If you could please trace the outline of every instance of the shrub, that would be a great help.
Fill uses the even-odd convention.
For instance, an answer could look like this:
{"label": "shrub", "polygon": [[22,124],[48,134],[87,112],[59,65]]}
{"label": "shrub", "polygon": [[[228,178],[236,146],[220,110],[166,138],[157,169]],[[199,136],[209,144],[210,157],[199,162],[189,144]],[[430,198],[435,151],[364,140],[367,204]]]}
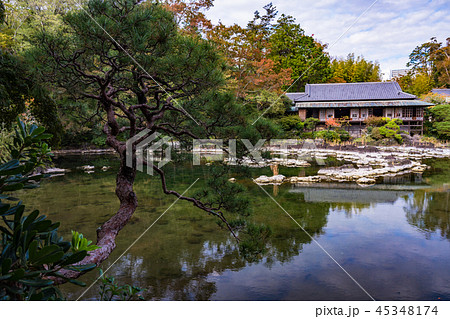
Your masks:
{"label": "shrub", "polygon": [[379,127],[385,125],[389,120],[388,118],[371,116],[364,120],[364,121],[367,126],[374,127]]}
{"label": "shrub", "polygon": [[299,131],[303,130],[304,124],[298,116],[293,115],[291,116],[286,116],[281,118],[277,121],[280,126],[286,131],[296,130]]}
{"label": "shrub", "polygon": [[386,138],[394,138],[399,144],[403,141],[402,137],[400,135],[400,128],[399,124],[402,124],[402,121],[398,119],[391,119],[393,120],[389,120],[389,122],[384,125],[380,127],[373,127],[369,136],[375,140],[380,140]]}
{"label": "shrub", "polygon": [[343,130],[339,130],[338,133],[339,133],[339,137],[340,141],[346,141],[350,140],[351,136],[350,135],[347,131]]}
{"label": "shrub", "polygon": [[450,140],[450,104],[444,104],[442,105],[437,105],[429,109],[429,113],[431,117],[431,133],[436,136],[440,139],[446,140]]}
{"label": "shrub", "polygon": [[333,118],[328,118],[325,122],[325,126],[326,124],[327,128],[334,127],[339,127],[341,126],[339,122],[335,119]]}
{"label": "shrub", "polygon": [[373,127],[369,135],[372,139],[377,140],[379,140],[383,138],[383,136],[380,132],[380,128],[378,127]]}
{"label": "shrub", "polygon": [[314,131],[319,122],[319,119],[315,118],[307,118],[304,123],[304,126],[306,130],[310,131]]}
{"label": "shrub", "polygon": [[334,141],[338,141],[341,139],[339,139],[340,137],[338,132],[331,130],[321,130],[323,131],[318,131],[314,133],[315,138],[319,138],[324,140],[325,141],[330,142]]}
{"label": "shrub", "polygon": [[55,278],[60,278],[64,282],[70,282],[84,287],[84,283],[64,277],[62,270],[84,272],[95,268],[95,264],[74,266],[88,254],[86,250],[71,251],[71,243],[66,241],[57,235],[58,223],[53,223],[35,210],[26,216],[24,215],[25,207],[18,199],[11,197],[8,193],[22,189],[37,187],[39,181],[43,176],[39,174],[32,174],[38,166],[42,165],[49,159],[50,151],[44,140],[51,138],[51,134],[44,134],[45,128],[34,125],[28,126],[19,120],[13,141],[8,147],[7,161],[0,162],[0,215],[3,222],[0,228],[1,237],[0,242],[0,300],[60,300],[64,298],[55,283]]}

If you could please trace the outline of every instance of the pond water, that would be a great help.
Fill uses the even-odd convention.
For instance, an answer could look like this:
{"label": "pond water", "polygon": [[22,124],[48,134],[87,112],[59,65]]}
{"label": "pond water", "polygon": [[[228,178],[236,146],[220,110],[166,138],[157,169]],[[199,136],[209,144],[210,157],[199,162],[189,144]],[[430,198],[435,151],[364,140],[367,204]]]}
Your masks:
{"label": "pond water", "polygon": [[[273,232],[267,254],[258,262],[247,262],[241,258],[230,234],[218,227],[214,218],[182,201],[177,202],[108,272],[119,282],[146,288],[145,298],[149,300],[370,300],[369,296],[319,247],[318,243],[371,295],[378,300],[450,300],[450,216],[449,209],[450,191],[445,183],[450,182],[450,164],[448,159],[427,161],[433,168],[422,175],[408,175],[366,188],[346,184],[309,187],[288,185],[263,187],[318,242],[313,241],[250,179],[237,181],[246,185],[254,207],[252,218],[271,227]],[[56,159],[57,167],[73,168],[71,173],[44,181],[40,188],[26,191],[20,195],[29,209],[38,209],[53,220],[61,222],[61,234],[67,237],[72,229],[81,232],[88,238],[95,240],[95,229],[116,212],[119,203],[114,193],[117,162],[114,157],[67,157]],[[139,174],[135,186],[140,205],[131,221],[120,233],[115,251],[102,266],[104,270],[117,259],[127,247],[171,205],[175,198],[163,195],[158,177]],[[187,163],[166,167],[169,187],[183,193],[197,178],[201,178],[186,195],[192,195],[200,189],[208,174],[208,166],[193,166]],[[315,174],[318,168],[313,166],[308,168],[281,168],[279,173],[289,176],[306,176]],[[85,289],[68,284],[62,287],[69,299],[77,299]],[[96,166],[95,172],[90,175],[74,167],[88,164]],[[94,285],[82,299],[95,299],[98,295],[98,286]],[[97,278],[98,272],[92,271],[81,278],[89,285]],[[251,170],[254,177],[272,174],[269,168]],[[112,166],[110,170],[103,172],[99,168],[105,165]]]}

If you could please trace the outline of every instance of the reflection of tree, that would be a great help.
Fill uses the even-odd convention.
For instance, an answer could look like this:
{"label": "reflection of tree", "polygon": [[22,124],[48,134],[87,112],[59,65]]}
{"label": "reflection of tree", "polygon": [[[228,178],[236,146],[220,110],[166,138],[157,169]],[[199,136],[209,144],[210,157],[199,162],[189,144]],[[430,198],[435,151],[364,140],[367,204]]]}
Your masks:
{"label": "reflection of tree", "polygon": [[350,218],[354,215],[359,215],[361,214],[363,210],[370,208],[370,207],[374,205],[370,203],[354,203],[348,202],[350,203],[331,203],[331,207],[333,210],[337,210],[344,211],[346,216],[346,217]]}
{"label": "reflection of tree", "polygon": [[[212,298],[217,289],[214,276],[219,276],[226,271],[237,271],[251,264],[242,258],[235,241],[211,223],[211,220],[206,220],[193,213],[187,216],[173,212],[164,217],[169,220],[160,224],[158,228],[152,229],[152,245],[147,241],[138,242],[128,254],[124,256],[113,266],[109,272],[121,284],[129,284],[148,289],[146,293],[146,299],[159,300],[163,299],[176,300],[207,300]],[[258,196],[259,205],[254,215],[256,222],[270,225],[273,233],[268,243],[266,253],[258,260],[251,263],[263,263],[267,268],[276,262],[288,262],[302,251],[304,245],[310,243],[311,239],[281,210],[268,197]],[[323,234],[322,228],[326,225],[330,204],[306,203],[300,200],[294,200],[280,187],[280,203],[313,237]],[[93,287],[84,297],[93,299],[97,297],[98,287]]]}
{"label": "reflection of tree", "polygon": [[435,192],[417,191],[411,196],[407,197],[407,205],[405,208],[407,221],[412,225],[426,232],[428,239],[431,234],[439,231],[442,237],[450,240],[450,220],[449,205],[450,191],[448,190],[444,192]]}

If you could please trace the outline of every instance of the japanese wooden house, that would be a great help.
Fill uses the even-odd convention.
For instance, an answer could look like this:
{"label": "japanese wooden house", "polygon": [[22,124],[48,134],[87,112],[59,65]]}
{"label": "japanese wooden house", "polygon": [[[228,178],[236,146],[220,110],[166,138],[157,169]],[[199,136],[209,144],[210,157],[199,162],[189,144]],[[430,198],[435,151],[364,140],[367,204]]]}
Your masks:
{"label": "japanese wooden house", "polygon": [[320,120],[319,124],[324,125],[326,120],[332,118],[338,119],[343,118],[349,120],[350,126],[346,127],[350,134],[358,136],[365,126],[365,120],[372,116],[402,119],[401,129],[412,134],[422,134],[423,130],[424,108],[434,105],[420,100],[414,95],[403,92],[397,82],[365,82],[363,83],[313,84],[306,84],[305,92],[295,93],[286,93],[287,97],[291,99],[293,103],[291,111],[297,113],[299,117],[303,120],[310,117],[316,118]]}

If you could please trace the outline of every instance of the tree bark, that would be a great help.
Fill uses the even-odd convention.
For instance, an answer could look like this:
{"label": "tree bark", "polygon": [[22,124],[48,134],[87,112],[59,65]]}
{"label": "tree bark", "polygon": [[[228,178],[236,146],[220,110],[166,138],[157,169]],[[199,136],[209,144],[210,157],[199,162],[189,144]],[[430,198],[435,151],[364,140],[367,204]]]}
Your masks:
{"label": "tree bark", "polygon": [[[126,164],[126,157],[125,148],[120,150],[120,167],[116,179],[116,188],[115,192],[120,202],[119,210],[97,230],[97,241],[96,245],[101,248],[89,252],[87,256],[76,265],[96,264],[98,266],[109,257],[112,252],[116,247],[116,238],[119,233],[130,220],[138,205],[137,197],[133,189],[134,179],[135,181],[136,171],[135,167],[128,167]],[[68,278],[77,278],[83,274],[83,272],[77,272],[63,269],[58,272]],[[61,278],[53,278],[58,284],[66,282]]]}
{"label": "tree bark", "polygon": [[116,194],[120,201],[120,206],[116,214],[103,224],[97,231],[97,244],[100,248],[89,253],[91,255],[86,257],[83,263],[94,263],[100,265],[103,261],[107,259],[116,246],[115,240],[118,234],[129,221],[136,209],[138,204],[137,197],[133,189],[133,186],[136,174],[135,168],[128,167],[127,168],[125,158],[121,153],[121,162],[119,171],[116,180]]}

